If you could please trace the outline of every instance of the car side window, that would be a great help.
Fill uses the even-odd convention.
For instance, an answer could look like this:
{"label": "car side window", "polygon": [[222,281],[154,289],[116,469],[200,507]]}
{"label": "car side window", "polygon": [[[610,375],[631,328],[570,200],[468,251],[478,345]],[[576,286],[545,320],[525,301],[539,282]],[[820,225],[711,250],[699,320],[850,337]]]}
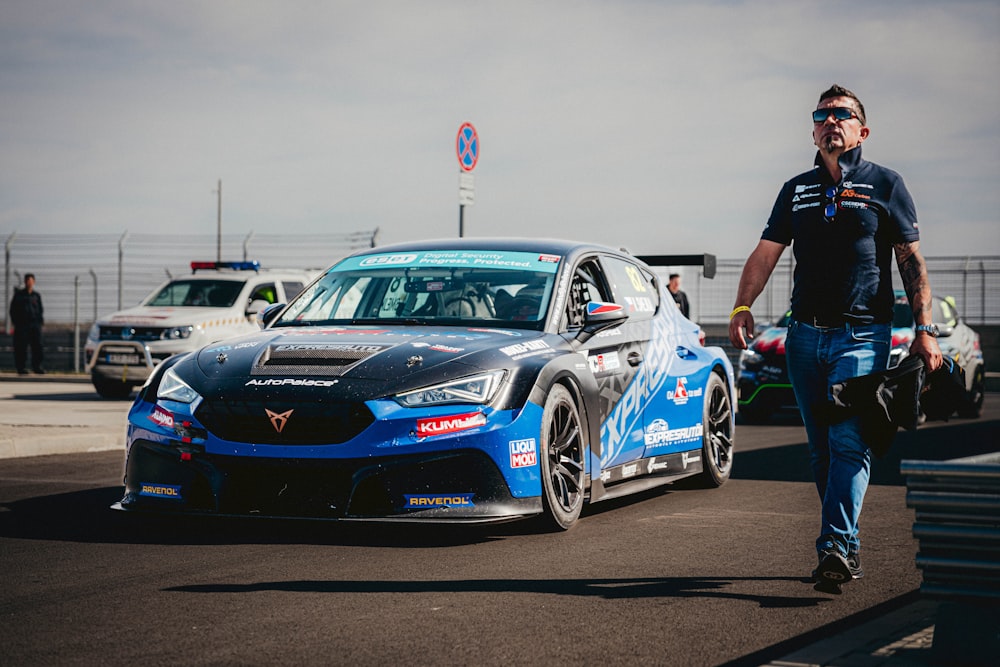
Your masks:
{"label": "car side window", "polygon": [[284,280],[280,282],[284,292],[286,302],[290,301],[303,291],[304,287],[304,283],[296,281],[286,281]]}
{"label": "car side window", "polygon": [[249,304],[256,300],[263,300],[270,304],[276,303],[277,299],[277,294],[275,285],[272,283],[262,284],[256,287],[249,298]]}
{"label": "car side window", "polygon": [[561,328],[578,328],[583,326],[584,322],[587,302],[596,301],[612,301],[611,295],[601,267],[596,258],[589,258],[580,262],[574,270],[570,283],[570,292],[567,299],[565,312],[562,319]]}
{"label": "car side window", "polygon": [[606,266],[608,279],[611,284],[615,302],[625,307],[626,311],[632,320],[643,320],[650,319],[659,307],[659,293],[656,287],[656,280],[654,275],[635,264],[616,257],[607,256],[602,258],[602,263]]}

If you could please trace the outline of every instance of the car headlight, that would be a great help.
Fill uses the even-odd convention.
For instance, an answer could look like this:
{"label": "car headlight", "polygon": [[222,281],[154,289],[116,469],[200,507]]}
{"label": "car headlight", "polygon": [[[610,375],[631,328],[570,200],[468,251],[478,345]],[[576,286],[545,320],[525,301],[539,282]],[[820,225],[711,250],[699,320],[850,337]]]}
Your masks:
{"label": "car headlight", "polygon": [[157,398],[167,400],[190,404],[201,396],[180,378],[172,367],[164,373],[157,391]]}
{"label": "car headlight", "polygon": [[757,366],[764,362],[764,356],[751,349],[745,349],[740,351],[739,363],[742,368],[749,368]]}
{"label": "car headlight", "polygon": [[176,340],[185,339],[191,336],[194,328],[193,326],[188,325],[186,326],[182,326],[170,328],[163,331],[160,337],[164,340]]}
{"label": "car headlight", "polygon": [[493,399],[502,383],[506,373],[503,369],[491,372],[451,381],[428,387],[398,394],[393,397],[399,404],[405,407],[417,407],[458,403],[464,403],[487,404]]}

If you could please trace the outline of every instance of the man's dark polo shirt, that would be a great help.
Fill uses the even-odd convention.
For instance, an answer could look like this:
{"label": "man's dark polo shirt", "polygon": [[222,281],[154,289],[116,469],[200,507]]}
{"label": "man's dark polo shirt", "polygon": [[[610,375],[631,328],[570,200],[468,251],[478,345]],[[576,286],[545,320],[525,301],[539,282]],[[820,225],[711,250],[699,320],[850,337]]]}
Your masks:
{"label": "man's dark polo shirt", "polygon": [[[848,320],[857,323],[889,323],[892,319],[894,301],[892,283],[893,244],[919,240],[915,206],[899,174],[882,166],[863,160],[860,146],[843,153],[839,161],[844,178],[836,184],[817,153],[814,168],[784,183],[762,235],[764,239],[792,246],[796,262],[791,307],[794,319],[807,322],[816,317],[826,321]],[[826,193],[835,184],[836,215],[829,221],[824,217],[824,209],[832,200]]]}

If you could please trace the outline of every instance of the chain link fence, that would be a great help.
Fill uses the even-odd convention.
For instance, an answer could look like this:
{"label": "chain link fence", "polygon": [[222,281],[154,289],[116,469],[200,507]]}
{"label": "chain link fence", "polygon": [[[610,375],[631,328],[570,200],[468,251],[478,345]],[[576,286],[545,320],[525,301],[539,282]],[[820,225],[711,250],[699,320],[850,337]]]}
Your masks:
{"label": "chain link fence", "polygon": [[[15,286],[22,286],[24,273],[35,273],[39,293],[43,296],[47,324],[77,324],[87,328],[94,320],[120,308],[134,306],[166,279],[188,273],[192,260],[214,260],[219,253],[222,260],[255,259],[267,268],[304,268],[320,270],[357,249],[377,246],[379,230],[305,235],[270,234],[222,235],[221,242],[215,235],[129,234],[50,235],[13,233],[5,240],[5,286],[4,331],[9,331],[7,308]],[[969,325],[1000,325],[1000,256],[927,257],[931,285],[936,295],[955,297],[961,315]],[[677,267],[690,302],[692,319],[705,326],[726,325],[745,259],[719,259],[715,279],[703,279],[700,268]],[[791,292],[793,266],[791,252],[786,252],[753,308],[756,322],[776,321],[787,309]],[[670,267],[657,269],[665,279]],[[900,288],[898,273],[894,272],[894,284]]]}
{"label": "chain link fence", "polygon": [[265,268],[303,268],[321,270],[356,250],[377,245],[378,229],[371,231],[301,235],[268,234],[222,235],[221,239],[215,235],[131,234],[114,235],[106,234],[71,235],[12,234],[5,240],[4,291],[6,295],[3,317],[4,331],[11,331],[8,307],[15,287],[21,288],[25,273],[35,273],[37,291],[42,295],[46,324],[80,324],[87,327],[98,318],[116,310],[136,305],[165,280],[190,273],[190,261],[213,261],[257,260]]}

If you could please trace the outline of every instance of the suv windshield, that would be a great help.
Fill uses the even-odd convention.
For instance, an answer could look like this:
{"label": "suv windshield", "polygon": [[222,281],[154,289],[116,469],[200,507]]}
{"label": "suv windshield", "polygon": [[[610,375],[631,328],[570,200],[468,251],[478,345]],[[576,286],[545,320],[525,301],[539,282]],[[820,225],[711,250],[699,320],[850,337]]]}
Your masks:
{"label": "suv windshield", "polygon": [[181,279],[171,282],[143,304],[147,306],[225,307],[231,307],[237,300],[245,281],[221,280],[200,280]]}
{"label": "suv windshield", "polygon": [[531,253],[496,251],[420,251],[413,253],[399,253],[353,257],[341,262],[292,302],[275,326],[286,325],[415,322],[483,326],[499,326],[541,329],[545,320],[559,258]]}

